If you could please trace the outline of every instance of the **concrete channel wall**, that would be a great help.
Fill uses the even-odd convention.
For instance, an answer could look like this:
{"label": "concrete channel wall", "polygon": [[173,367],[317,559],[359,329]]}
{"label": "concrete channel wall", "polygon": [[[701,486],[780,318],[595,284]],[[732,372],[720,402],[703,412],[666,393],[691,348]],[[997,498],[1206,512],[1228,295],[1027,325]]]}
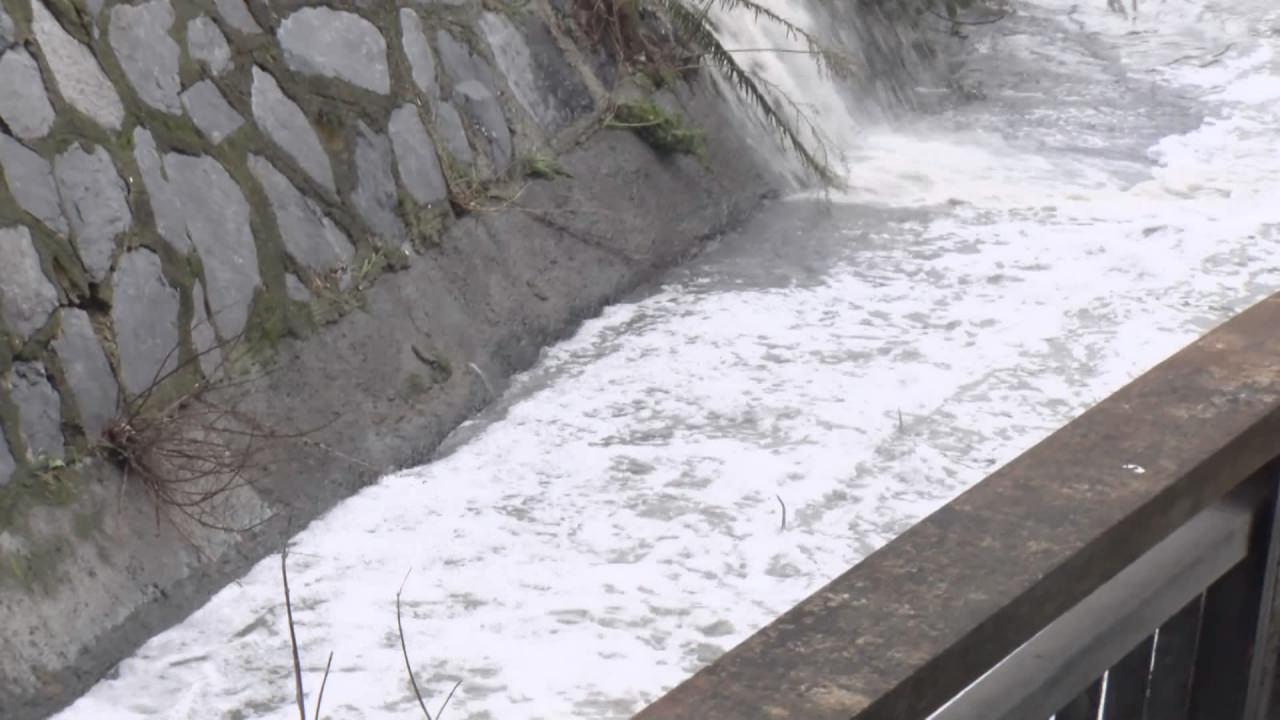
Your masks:
{"label": "concrete channel wall", "polygon": [[[784,182],[766,138],[741,118],[741,106],[706,76],[656,92],[653,99],[706,136],[704,157],[664,156],[627,131],[602,128],[600,121],[622,72],[571,29],[568,2],[481,3],[477,0],[0,0],[0,718],[41,718],[69,701],[147,638],[184,615],[318,514],[387,471],[426,460],[445,434],[499,393],[505,377],[535,361],[539,349],[747,214]],[[270,439],[236,485],[194,516],[159,505],[147,475],[102,452],[110,439],[125,444],[139,399],[200,405],[191,388],[215,378],[235,379],[211,391]],[[219,431],[177,424],[174,432],[192,443]]]}

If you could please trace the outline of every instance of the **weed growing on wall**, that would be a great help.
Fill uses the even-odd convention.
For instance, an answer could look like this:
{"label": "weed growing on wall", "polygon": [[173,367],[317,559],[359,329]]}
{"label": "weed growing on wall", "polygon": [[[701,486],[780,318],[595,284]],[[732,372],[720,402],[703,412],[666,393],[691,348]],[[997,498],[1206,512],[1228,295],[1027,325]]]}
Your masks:
{"label": "weed growing on wall", "polygon": [[706,153],[705,134],[700,130],[690,127],[652,102],[619,103],[606,123],[606,127],[631,130],[662,155],[683,154],[703,158]]}
{"label": "weed growing on wall", "polygon": [[[235,519],[238,514],[232,495],[241,489],[251,489],[253,480],[280,447],[297,442],[314,445],[308,438],[324,426],[290,434],[269,427],[243,408],[254,384],[263,378],[266,372],[234,373],[231,366],[240,351],[239,337],[213,345],[164,371],[168,358],[144,390],[124,400],[116,417],[105,427],[96,443],[95,451],[122,471],[125,484],[139,483],[153,502],[157,523],[166,518],[181,533],[187,523],[209,530],[234,533],[245,532],[269,520],[269,516],[246,522]],[[201,360],[213,367],[201,372]],[[179,351],[175,346],[169,356],[176,356]]]}

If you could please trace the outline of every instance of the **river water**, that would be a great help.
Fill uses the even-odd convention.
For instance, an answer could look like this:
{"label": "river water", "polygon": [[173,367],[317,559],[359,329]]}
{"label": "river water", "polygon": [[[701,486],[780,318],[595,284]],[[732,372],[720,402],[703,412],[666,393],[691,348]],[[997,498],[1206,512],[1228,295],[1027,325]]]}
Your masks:
{"label": "river water", "polygon": [[[419,682],[433,712],[459,679],[448,720],[624,719],[919,519],[1183,345],[1280,286],[1280,7],[1267,0],[1146,0],[1123,18],[1099,0],[1034,0],[1000,23],[970,29],[961,100],[941,100],[889,123],[843,121],[822,80],[782,64],[770,71],[779,85],[814,97],[823,127],[843,151],[849,189],[824,197],[799,196],[776,204],[644,296],[606,309],[513,382],[497,406],[461,430],[438,462],[383,478],[298,534],[290,561],[295,613],[309,687],[314,695],[329,650],[335,654],[324,702],[329,718],[412,718],[418,711],[402,665],[393,604],[403,579],[404,630]],[[269,558],[182,623],[156,637],[66,712],[59,720],[296,718],[277,558]]]}

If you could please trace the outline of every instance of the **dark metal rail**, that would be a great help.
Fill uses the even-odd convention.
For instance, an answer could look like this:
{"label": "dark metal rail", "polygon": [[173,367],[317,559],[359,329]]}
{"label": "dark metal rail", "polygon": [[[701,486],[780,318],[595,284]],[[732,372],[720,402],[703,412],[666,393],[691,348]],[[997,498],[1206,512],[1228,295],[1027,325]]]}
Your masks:
{"label": "dark metal rail", "polygon": [[934,716],[932,720],[1020,720],[1025,718],[1069,720],[1187,720],[1267,717],[1261,714],[1274,672],[1275,648],[1255,656],[1253,648],[1268,645],[1275,583],[1275,520],[1277,472],[1268,469],[1220,502],[1200,514],[1047,627]]}
{"label": "dark metal rail", "polygon": [[636,720],[1080,720],[1280,720],[1280,683],[1276,682],[1280,635],[1280,602],[1275,589],[1280,560],[1277,508],[1280,501],[1280,299],[1280,294],[1251,308],[1135,381],[899,537],[640,713]]}

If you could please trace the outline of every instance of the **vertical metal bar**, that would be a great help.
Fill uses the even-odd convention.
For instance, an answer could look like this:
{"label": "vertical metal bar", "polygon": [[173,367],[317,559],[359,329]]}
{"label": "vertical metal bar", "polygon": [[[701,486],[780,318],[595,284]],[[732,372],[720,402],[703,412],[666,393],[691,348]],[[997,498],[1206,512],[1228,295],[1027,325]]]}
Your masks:
{"label": "vertical metal bar", "polygon": [[1280,649],[1280,600],[1277,596],[1277,576],[1280,572],[1280,503],[1280,470],[1275,464],[1264,472],[1269,479],[1271,491],[1258,524],[1265,529],[1265,539],[1258,542],[1263,553],[1261,563],[1263,576],[1260,596],[1258,621],[1244,717],[1248,720],[1265,720],[1280,709],[1272,706],[1273,683],[1280,663],[1277,659]]}
{"label": "vertical metal bar", "polygon": [[[1193,720],[1258,720],[1256,713],[1263,702],[1250,693],[1259,693],[1266,682],[1254,682],[1254,675],[1262,670],[1254,663],[1265,665],[1267,660],[1255,652],[1260,637],[1266,638],[1268,630],[1274,573],[1269,571],[1273,546],[1272,520],[1275,514],[1276,495],[1272,476],[1268,473],[1267,480],[1256,477],[1255,481],[1269,483],[1269,491],[1259,503],[1255,516],[1249,555],[1206,591],[1189,716]],[[1265,618],[1261,611],[1265,595],[1268,611]]]}
{"label": "vertical metal bar", "polygon": [[1103,678],[1099,678],[1062,709],[1055,714],[1056,720],[1098,720],[1102,697]]}
{"label": "vertical metal bar", "polygon": [[1248,557],[1211,587],[1206,594],[1196,661],[1189,718],[1193,720],[1243,720],[1250,665],[1250,658],[1257,620],[1258,568]]}
{"label": "vertical metal bar", "polygon": [[1264,715],[1265,720],[1280,720],[1280,667],[1278,667],[1272,681],[1272,685],[1270,703],[1267,711]]}
{"label": "vertical metal bar", "polygon": [[1186,720],[1189,709],[1192,679],[1199,633],[1203,595],[1188,604],[1160,627],[1155,649],[1150,685],[1144,717],[1148,720]]}
{"label": "vertical metal bar", "polygon": [[1103,714],[1104,720],[1142,720],[1149,682],[1154,638],[1149,637],[1124,656],[1109,672]]}

